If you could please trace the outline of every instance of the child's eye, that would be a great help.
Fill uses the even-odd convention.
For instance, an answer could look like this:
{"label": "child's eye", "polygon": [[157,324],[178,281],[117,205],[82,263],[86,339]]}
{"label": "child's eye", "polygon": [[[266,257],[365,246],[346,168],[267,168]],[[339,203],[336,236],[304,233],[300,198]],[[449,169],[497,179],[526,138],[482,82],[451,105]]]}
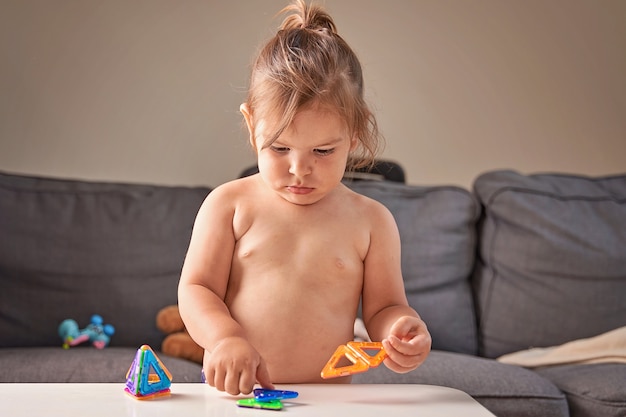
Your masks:
{"label": "child's eye", "polygon": [[319,155],[322,156],[324,156],[329,155],[333,153],[335,149],[333,148],[329,149],[315,149],[314,152]]}
{"label": "child's eye", "polygon": [[275,152],[280,153],[285,153],[289,151],[289,148],[285,147],[275,146],[270,146],[270,149]]}

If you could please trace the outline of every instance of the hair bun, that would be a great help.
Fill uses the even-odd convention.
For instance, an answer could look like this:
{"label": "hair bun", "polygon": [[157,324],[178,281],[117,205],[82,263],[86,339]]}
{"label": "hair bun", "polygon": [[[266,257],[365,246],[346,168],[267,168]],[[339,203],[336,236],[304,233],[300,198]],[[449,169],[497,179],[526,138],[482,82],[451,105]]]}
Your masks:
{"label": "hair bun", "polygon": [[335,24],[332,18],[324,9],[317,5],[313,4],[307,5],[304,0],[294,0],[293,3],[281,10],[279,14],[285,14],[290,13],[285,18],[279,30],[284,30],[307,29],[323,32],[337,33]]}

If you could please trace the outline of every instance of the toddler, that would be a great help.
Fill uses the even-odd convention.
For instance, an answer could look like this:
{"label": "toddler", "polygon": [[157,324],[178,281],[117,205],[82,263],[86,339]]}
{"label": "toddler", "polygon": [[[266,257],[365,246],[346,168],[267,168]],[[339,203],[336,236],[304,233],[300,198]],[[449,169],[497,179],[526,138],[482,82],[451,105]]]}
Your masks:
{"label": "toddler", "polygon": [[[323,8],[298,0],[283,10],[287,15],[277,34],[264,46],[253,65],[248,96],[240,109],[249,130],[250,143],[257,156],[259,173],[221,185],[209,194],[197,214],[178,289],[180,313],[191,336],[205,351],[203,370],[208,384],[233,395],[250,393],[256,383],[271,389],[274,383],[325,383],[319,374],[338,346],[353,339],[353,328],[361,299],[363,321],[372,340],[382,342],[388,356],[383,364],[399,374],[416,369],[430,353],[431,341],[426,325],[407,303],[400,266],[400,237],[392,215],[382,204],[352,191],[340,182],[346,170],[372,164],[380,146],[375,118],[364,101],[362,71],[355,53],[337,33],[334,22]],[[350,377],[341,377],[330,381],[350,383]]]}

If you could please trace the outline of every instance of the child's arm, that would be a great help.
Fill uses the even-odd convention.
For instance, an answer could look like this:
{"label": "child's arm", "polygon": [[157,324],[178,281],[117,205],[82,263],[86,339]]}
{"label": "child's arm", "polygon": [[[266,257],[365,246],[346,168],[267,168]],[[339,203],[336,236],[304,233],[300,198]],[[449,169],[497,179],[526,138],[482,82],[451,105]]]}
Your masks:
{"label": "child's arm", "polygon": [[364,264],[363,317],[369,334],[373,340],[381,340],[388,356],[384,364],[392,370],[399,373],[408,372],[418,367],[428,356],[431,346],[431,338],[426,325],[415,311],[407,303],[401,269],[401,250],[400,239],[396,223],[391,214],[387,209],[380,205],[372,211],[373,221],[370,238],[370,247]]}
{"label": "child's arm", "polygon": [[233,232],[234,199],[225,190],[218,188],[210,193],[197,214],[189,247],[182,271],[178,289],[179,309],[188,332],[197,343],[205,349],[205,357],[203,368],[207,382],[218,389],[234,395],[241,393],[247,394],[251,392],[257,380],[263,387],[272,388],[270,378],[262,358],[246,338],[244,330],[232,317],[224,301],[226,293],[235,243]]}

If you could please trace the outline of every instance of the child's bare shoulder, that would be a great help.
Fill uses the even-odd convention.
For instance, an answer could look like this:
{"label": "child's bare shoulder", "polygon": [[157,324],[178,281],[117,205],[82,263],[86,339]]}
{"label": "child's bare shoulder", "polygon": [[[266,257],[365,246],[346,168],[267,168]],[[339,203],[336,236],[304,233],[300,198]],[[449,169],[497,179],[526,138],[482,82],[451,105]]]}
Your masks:
{"label": "child's bare shoulder", "polygon": [[390,210],[383,204],[372,198],[356,192],[347,187],[346,188],[349,201],[349,205],[354,212],[354,216],[364,222],[363,227],[367,227],[374,233],[379,233],[383,231],[391,231],[396,230],[397,226],[394,218]]}
{"label": "child's bare shoulder", "polygon": [[255,183],[250,177],[246,177],[227,182],[216,187],[207,195],[200,209],[200,215],[204,214],[213,216],[217,215],[224,216],[232,216],[238,206],[240,206],[243,199],[247,198],[255,187]]}
{"label": "child's bare shoulder", "polygon": [[224,183],[214,188],[207,196],[207,200],[223,203],[236,203],[241,198],[254,189],[254,184],[255,182],[252,177],[244,177]]}
{"label": "child's bare shoulder", "polygon": [[346,188],[348,193],[353,201],[352,206],[356,208],[362,212],[362,213],[367,214],[374,216],[381,216],[386,217],[391,216],[391,213],[387,207],[383,204],[376,200],[372,198],[359,193],[347,187]]}

